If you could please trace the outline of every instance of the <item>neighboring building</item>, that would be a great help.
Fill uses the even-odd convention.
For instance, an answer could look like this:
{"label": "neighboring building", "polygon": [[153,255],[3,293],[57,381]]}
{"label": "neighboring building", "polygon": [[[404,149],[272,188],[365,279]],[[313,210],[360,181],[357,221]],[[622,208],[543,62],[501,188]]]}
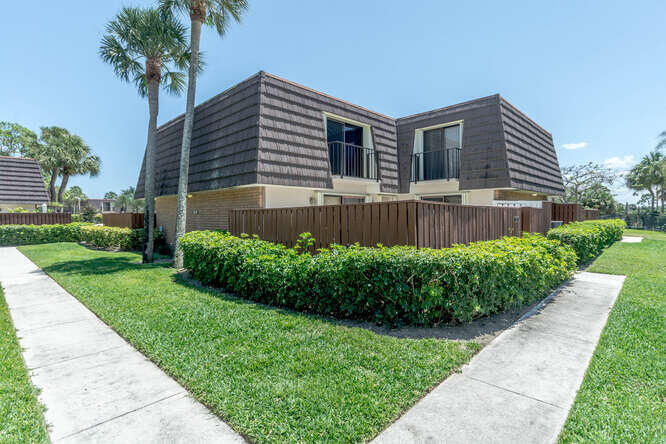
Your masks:
{"label": "neighboring building", "polygon": [[97,209],[102,213],[113,212],[115,211],[115,199],[89,199],[84,203],[82,203],[82,206],[87,205],[91,206]]}
{"label": "neighboring building", "polygon": [[[551,135],[500,96],[496,95],[398,119],[386,116],[263,72],[259,73],[196,107],[189,171],[188,229],[228,228],[228,209],[244,207],[281,207],[417,199],[491,206],[495,201],[516,200],[525,201],[542,200],[563,194],[562,179]],[[156,160],[156,208],[158,224],[164,228],[170,241],[174,234],[183,115],[158,128]],[[143,165],[137,185],[137,198],[143,197],[144,171]]]}
{"label": "neighboring building", "polygon": [[28,158],[0,156],[0,212],[7,212],[20,207],[27,210],[41,209],[42,204],[48,204],[49,200],[48,195],[39,164],[36,160]]}

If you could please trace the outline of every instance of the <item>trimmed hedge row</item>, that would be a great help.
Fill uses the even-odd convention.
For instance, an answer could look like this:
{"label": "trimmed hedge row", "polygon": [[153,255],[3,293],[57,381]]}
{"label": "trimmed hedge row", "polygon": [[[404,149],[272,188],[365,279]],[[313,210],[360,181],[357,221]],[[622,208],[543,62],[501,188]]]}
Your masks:
{"label": "trimmed hedge row", "polygon": [[187,233],[181,241],[185,265],[201,283],[217,286],[250,300],[333,317],[373,321],[381,324],[431,326],[450,321],[462,322],[534,301],[571,276],[576,268],[576,256],[571,248],[538,235],[527,235],[523,238],[509,237],[439,250],[405,247],[377,248],[333,246],[313,255],[254,238],[239,238],[221,232],[199,231]]}
{"label": "trimmed hedge row", "polygon": [[97,226],[86,223],[72,223],[59,225],[0,225],[0,246],[37,244],[63,242],[85,242],[97,248],[131,250],[140,249],[143,241],[143,229],[134,230],[127,228]]}
{"label": "trimmed hedge row", "polygon": [[626,228],[626,224],[623,220],[617,219],[610,220],[594,220],[570,223],[550,230],[547,234],[547,239],[556,240],[572,247],[575,251],[578,258],[578,264],[584,264],[590,262],[600,254],[605,248],[622,239],[623,230]]}

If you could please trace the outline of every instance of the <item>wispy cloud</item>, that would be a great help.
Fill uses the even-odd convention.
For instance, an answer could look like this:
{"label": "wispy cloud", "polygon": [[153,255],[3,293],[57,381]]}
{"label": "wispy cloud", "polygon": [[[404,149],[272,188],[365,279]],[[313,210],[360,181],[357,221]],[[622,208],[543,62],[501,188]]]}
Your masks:
{"label": "wispy cloud", "polygon": [[609,168],[617,169],[621,169],[630,167],[634,162],[634,155],[627,155],[622,157],[616,156],[609,158],[604,161],[604,165]]}
{"label": "wispy cloud", "polygon": [[562,147],[567,150],[576,150],[584,148],[589,144],[586,142],[580,142],[578,143],[571,143],[563,144]]}

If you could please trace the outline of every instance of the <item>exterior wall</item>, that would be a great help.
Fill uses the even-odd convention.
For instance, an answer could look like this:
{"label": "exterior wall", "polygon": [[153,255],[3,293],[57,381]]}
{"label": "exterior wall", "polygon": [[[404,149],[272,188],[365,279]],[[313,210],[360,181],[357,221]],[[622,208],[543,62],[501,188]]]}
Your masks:
{"label": "exterior wall", "polygon": [[494,200],[513,201],[543,201],[548,197],[544,194],[513,190],[497,190],[495,194]]}
{"label": "exterior wall", "polygon": [[472,190],[467,193],[467,198],[465,203],[469,205],[473,205],[492,206],[495,190]]}
{"label": "exterior wall", "polygon": [[33,202],[0,202],[0,212],[8,212],[17,208],[22,208],[28,210],[41,209],[41,204],[36,204]]}
{"label": "exterior wall", "polygon": [[505,138],[507,162],[511,179],[511,188],[533,191],[553,195],[564,195],[564,190],[560,169],[553,143],[552,135],[530,119],[507,101],[501,97],[500,108],[504,138]]}
{"label": "exterior wall", "polygon": [[264,189],[264,194],[265,198],[264,203],[265,208],[283,208],[305,206],[312,205],[317,202],[317,193],[314,189],[291,187],[266,186]]}
{"label": "exterior wall", "polygon": [[398,192],[398,159],[396,151],[396,128],[394,119],[365,109],[266,73],[262,73],[261,96],[260,138],[258,182],[262,184],[289,185],[328,189],[333,187],[328,155],[328,149],[324,124],[324,112],[329,113],[370,126],[372,144],[379,155],[379,174],[382,192]]}
{"label": "exterior wall", "polygon": [[[257,171],[259,124],[259,91],[260,75],[257,74],[196,107],[191,149],[188,192],[196,192],[257,183]],[[174,195],[177,193],[183,125],[184,116],[182,115],[158,128],[156,160],[156,196]],[[143,197],[145,160],[144,159],[136,189],[136,198]]]}
{"label": "exterior wall", "polygon": [[464,190],[509,187],[510,181],[499,111],[499,94],[484,98],[403,118],[397,119],[398,143],[398,150],[400,158],[400,192],[409,192],[410,182],[411,157],[414,147],[415,132],[417,129],[462,120],[462,143],[460,189]]}
{"label": "exterior wall", "polygon": [[[229,218],[228,211],[233,208],[258,208],[263,207],[264,197],[264,191],[262,187],[243,187],[196,193],[192,193],[188,199],[187,212],[187,224],[186,231],[217,229],[229,229]],[[173,244],[175,237],[175,232],[177,201],[177,197],[174,195],[158,197],[156,201],[157,226],[163,229],[168,243]]]}

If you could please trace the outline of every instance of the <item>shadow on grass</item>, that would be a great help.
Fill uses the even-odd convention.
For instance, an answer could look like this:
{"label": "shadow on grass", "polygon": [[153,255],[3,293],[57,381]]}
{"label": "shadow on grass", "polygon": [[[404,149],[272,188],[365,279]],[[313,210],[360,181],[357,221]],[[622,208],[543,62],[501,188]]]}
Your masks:
{"label": "shadow on grass", "polygon": [[119,272],[136,271],[159,268],[166,268],[170,267],[170,262],[165,262],[146,264],[141,264],[134,258],[118,256],[116,257],[100,257],[91,259],[59,262],[46,266],[41,269],[48,274],[57,273],[99,275],[105,275]]}
{"label": "shadow on grass", "polygon": [[273,306],[239,297],[220,288],[206,286],[197,280],[191,277],[188,271],[181,271],[174,277],[174,282],[190,289],[208,294],[214,297],[240,304],[249,305],[261,310],[271,311],[292,316],[300,316],[337,326],[349,328],[360,328],[381,335],[407,339],[423,339],[427,338],[463,341],[473,341],[483,345],[487,344],[517,321],[525,314],[540,304],[546,296],[528,305],[512,308],[497,314],[476,319],[468,323],[460,324],[446,324],[435,327],[406,327],[391,328],[367,321],[326,317],[321,315],[293,310],[289,308]]}

